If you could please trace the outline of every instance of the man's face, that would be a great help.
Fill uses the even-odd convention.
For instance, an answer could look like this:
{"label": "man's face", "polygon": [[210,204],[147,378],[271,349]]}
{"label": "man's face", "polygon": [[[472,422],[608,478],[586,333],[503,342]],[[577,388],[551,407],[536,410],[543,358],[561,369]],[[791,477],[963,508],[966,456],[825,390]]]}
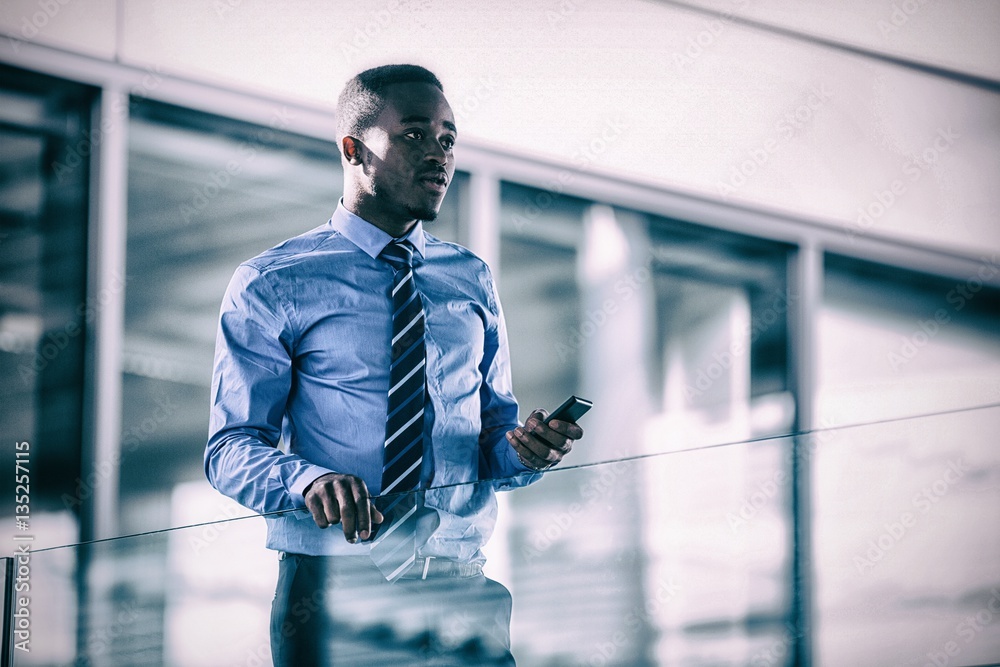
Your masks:
{"label": "man's face", "polygon": [[434,220],[455,171],[453,148],[456,138],[456,128],[452,111],[442,92],[432,85],[421,83],[405,83],[389,86],[386,90],[387,103],[373,125],[363,133],[362,141],[368,150],[363,179],[369,196],[369,213],[392,221]]}

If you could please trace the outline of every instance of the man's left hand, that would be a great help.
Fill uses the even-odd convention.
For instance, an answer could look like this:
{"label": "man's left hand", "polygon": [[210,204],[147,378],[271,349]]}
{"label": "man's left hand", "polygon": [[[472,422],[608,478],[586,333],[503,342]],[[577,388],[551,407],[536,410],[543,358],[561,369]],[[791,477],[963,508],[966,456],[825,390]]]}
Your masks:
{"label": "man's left hand", "polygon": [[558,463],[571,451],[574,441],[583,437],[583,430],[578,424],[557,420],[547,423],[548,412],[539,408],[531,413],[524,425],[506,433],[507,440],[515,450],[525,465],[536,470],[543,470]]}

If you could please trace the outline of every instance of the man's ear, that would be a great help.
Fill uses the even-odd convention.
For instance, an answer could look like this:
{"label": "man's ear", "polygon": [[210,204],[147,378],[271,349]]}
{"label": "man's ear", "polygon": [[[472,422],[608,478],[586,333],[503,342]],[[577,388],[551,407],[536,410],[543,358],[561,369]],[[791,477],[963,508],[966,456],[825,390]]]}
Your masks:
{"label": "man's ear", "polygon": [[352,164],[361,164],[361,152],[363,148],[363,144],[358,140],[350,136],[344,136],[341,142],[341,149],[344,156],[347,161]]}

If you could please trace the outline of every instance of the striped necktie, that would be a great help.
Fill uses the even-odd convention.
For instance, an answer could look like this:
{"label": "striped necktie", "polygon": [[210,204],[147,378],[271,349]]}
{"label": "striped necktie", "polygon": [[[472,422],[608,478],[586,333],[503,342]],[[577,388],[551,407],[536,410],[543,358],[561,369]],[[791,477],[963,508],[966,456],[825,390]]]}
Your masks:
{"label": "striped necktie", "polygon": [[425,373],[424,316],[420,294],[416,291],[412,269],[413,247],[407,242],[391,242],[380,255],[395,271],[392,290],[392,327],[390,377],[381,494],[376,504],[384,517],[384,521],[371,545],[372,558],[388,581],[394,581],[412,567],[415,559],[415,531],[417,520],[417,500],[415,491],[419,486],[423,456]]}

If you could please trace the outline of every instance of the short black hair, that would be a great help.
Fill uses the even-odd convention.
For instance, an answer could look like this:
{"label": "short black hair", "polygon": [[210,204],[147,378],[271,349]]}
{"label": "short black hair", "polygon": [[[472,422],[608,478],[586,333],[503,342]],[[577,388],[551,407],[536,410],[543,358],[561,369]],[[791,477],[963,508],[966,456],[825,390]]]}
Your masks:
{"label": "short black hair", "polygon": [[434,86],[443,92],[443,86],[437,77],[424,67],[410,64],[394,64],[380,66],[363,71],[348,80],[338,98],[337,111],[337,124],[338,138],[346,136],[359,136],[372,125],[382,110],[386,101],[384,90],[387,86],[403,83],[426,83]]}

